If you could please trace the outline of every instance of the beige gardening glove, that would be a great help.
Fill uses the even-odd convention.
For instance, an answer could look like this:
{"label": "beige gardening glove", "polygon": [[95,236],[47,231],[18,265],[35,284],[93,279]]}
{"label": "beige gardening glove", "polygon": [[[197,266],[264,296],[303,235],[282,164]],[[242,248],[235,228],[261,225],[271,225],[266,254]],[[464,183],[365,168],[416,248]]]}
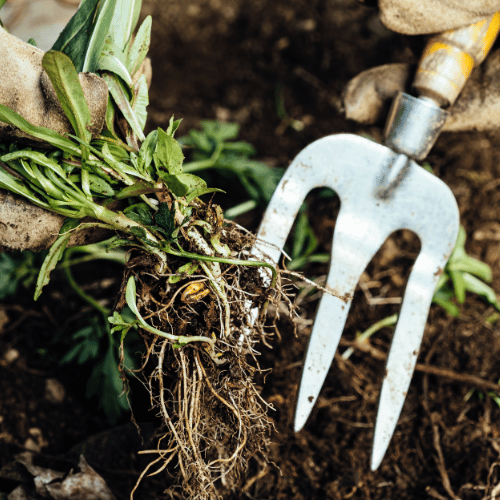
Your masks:
{"label": "beige gardening glove", "polygon": [[[500,10],[500,0],[379,0],[380,19],[389,28],[400,33],[413,35],[437,33],[475,23]],[[343,106],[346,117],[364,124],[383,123],[392,100],[398,91],[410,91],[411,82],[415,68],[408,64],[388,64],[364,71],[348,83],[343,94]],[[498,49],[490,54],[482,65],[474,71],[457,101],[451,109],[451,115],[443,129],[444,131],[491,130],[500,127],[500,50]]]}
{"label": "beige gardening glove", "polygon": [[[42,67],[43,51],[20,40],[0,27],[0,102],[20,114],[33,125],[47,127],[62,134],[73,131],[57,100],[54,89]],[[48,247],[55,240],[64,218],[59,215],[46,211],[0,189],[0,247],[23,250],[28,249],[38,250]],[[104,80],[94,74],[80,73],[79,78],[93,121],[91,131],[94,136],[100,133],[104,125],[108,96],[108,87]],[[0,140],[35,142],[17,129],[0,121]],[[97,236],[87,232],[80,235],[74,244],[81,244],[95,240]]]}

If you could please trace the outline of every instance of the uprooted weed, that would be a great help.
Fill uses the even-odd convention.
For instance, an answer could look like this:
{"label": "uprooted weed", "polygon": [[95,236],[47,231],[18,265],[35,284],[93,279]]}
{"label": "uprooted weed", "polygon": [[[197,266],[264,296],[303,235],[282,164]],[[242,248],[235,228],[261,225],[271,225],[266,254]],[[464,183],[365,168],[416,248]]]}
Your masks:
{"label": "uprooted weed", "polygon": [[[212,499],[241,486],[247,473],[249,460],[255,456],[260,464],[266,465],[272,424],[267,414],[269,405],[261,398],[253,376],[262,372],[258,360],[258,344],[267,344],[274,331],[273,327],[264,325],[266,305],[287,298],[279,279],[275,289],[267,286],[259,268],[221,263],[221,272],[230,308],[230,330],[225,334],[225,309],[217,294],[213,292],[205,275],[194,274],[177,281],[175,270],[187,263],[185,257],[170,258],[166,269],[159,273],[156,258],[140,251],[128,261],[124,282],[133,274],[137,283],[137,305],[142,316],[156,328],[185,336],[200,335],[217,339],[218,364],[203,343],[191,343],[180,348],[167,339],[142,331],[147,348],[147,355],[140,373],[149,392],[152,406],[158,411],[163,423],[156,450],[147,450],[154,457],[140,478],[165,471],[176,476],[170,489],[172,494],[182,498]],[[246,259],[254,238],[236,225],[227,222],[226,229],[221,232],[221,242]]]}

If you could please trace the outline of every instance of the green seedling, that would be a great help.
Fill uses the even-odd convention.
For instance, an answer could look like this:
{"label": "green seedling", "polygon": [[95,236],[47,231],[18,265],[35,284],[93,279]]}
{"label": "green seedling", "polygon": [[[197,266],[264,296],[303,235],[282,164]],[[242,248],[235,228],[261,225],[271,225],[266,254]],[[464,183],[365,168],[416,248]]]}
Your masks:
{"label": "green seedling", "polygon": [[[492,280],[491,268],[486,264],[466,254],[465,247],[466,235],[464,227],[460,226],[459,234],[453,251],[443,273],[438,282],[433,298],[433,302],[440,306],[451,316],[460,317],[460,310],[459,306],[465,302],[467,292],[475,294],[480,296],[500,312],[500,302],[497,297],[494,290],[485,283]],[[393,327],[396,323],[399,315],[395,314],[379,321],[362,333],[357,333],[356,337],[357,341],[366,342],[376,332],[385,327]],[[352,354],[354,349],[350,348],[344,352],[343,357],[347,360]],[[491,320],[496,320],[496,315],[490,315]],[[498,396],[496,402],[498,403]]]}
{"label": "green seedling", "polygon": [[188,135],[179,139],[180,144],[190,148],[192,160],[184,165],[184,171],[189,173],[206,171],[211,169],[215,170],[230,180],[240,182],[250,199],[232,208],[225,214],[227,218],[232,218],[256,207],[265,207],[269,201],[285,169],[269,167],[265,163],[249,159],[256,153],[254,147],[247,142],[234,140],[239,136],[240,126],[235,123],[225,123],[205,120],[201,122],[201,131],[191,130]]}
{"label": "green seedling", "polygon": [[14,252],[8,253],[4,252],[0,253],[0,300],[14,296],[19,292],[20,288],[29,289],[35,282],[40,269],[40,256],[33,252],[25,251],[27,252]]}

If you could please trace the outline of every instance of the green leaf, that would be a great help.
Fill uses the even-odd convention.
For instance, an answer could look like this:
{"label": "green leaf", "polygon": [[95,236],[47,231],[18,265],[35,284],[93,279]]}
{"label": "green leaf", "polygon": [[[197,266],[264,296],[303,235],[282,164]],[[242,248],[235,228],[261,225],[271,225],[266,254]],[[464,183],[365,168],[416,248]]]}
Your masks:
{"label": "green leaf", "polygon": [[110,197],[114,196],[115,192],[109,183],[100,177],[93,174],[89,174],[90,185],[90,189],[95,193],[106,197]]}
{"label": "green leaf", "polygon": [[128,207],[124,210],[124,214],[130,219],[143,225],[150,226],[153,222],[153,217],[151,212],[151,208],[144,203],[139,203]]}
{"label": "green leaf", "polygon": [[162,189],[155,188],[152,184],[148,182],[140,181],[121,190],[115,195],[115,199],[119,200],[149,194],[151,194],[162,191]]}
{"label": "green leaf", "polygon": [[157,170],[161,167],[165,168],[169,174],[173,175],[182,174],[182,166],[184,159],[181,146],[176,140],[159,127],[158,130],[157,141],[154,154],[154,160]]}
{"label": "green leaf", "polygon": [[467,273],[463,273],[462,277],[466,288],[470,292],[475,293],[482,296],[492,305],[500,311],[500,302],[496,296],[495,291],[490,287],[481,281],[477,278]]}
{"label": "green leaf", "polygon": [[160,178],[166,182],[167,186],[175,195],[180,197],[189,195],[192,193],[201,193],[194,196],[196,197],[206,192],[207,188],[206,182],[198,176],[191,174],[185,174],[181,173],[177,175],[171,175],[161,171],[159,173]]}
{"label": "green leaf", "polygon": [[109,90],[116,104],[123,114],[128,123],[139,139],[139,140],[144,141],[145,137],[140,124],[136,115],[130,104],[127,91],[123,86],[116,75],[104,72],[103,77],[108,85]]}
{"label": "green leaf", "polygon": [[38,198],[35,192],[23,183],[18,178],[11,175],[1,168],[0,169],[0,188],[2,188],[12,192],[13,193],[21,196],[27,199],[32,203],[36,205],[46,209],[50,209],[50,205],[43,201]]}
{"label": "green leaf", "polygon": [[170,210],[167,203],[160,203],[158,210],[153,217],[155,222],[163,231],[167,239],[171,239],[173,231],[175,230],[175,209],[174,205]]}
{"label": "green leaf", "polygon": [[150,43],[152,20],[152,16],[147,16],[141,25],[136,35],[135,39],[128,52],[126,63],[127,68],[130,74],[133,75],[138,71],[148,52]]}
{"label": "green leaf", "polygon": [[176,120],[174,120],[174,116],[172,115],[169,121],[169,125],[167,129],[166,133],[171,136],[174,137],[174,135],[180,125],[182,121],[182,119]]}
{"label": "green leaf", "polygon": [[94,21],[98,7],[102,0],[82,0],[78,9],[61,33],[51,50],[61,51],[70,57],[78,72],[82,71],[84,66],[84,62],[90,40],[92,36]]}
{"label": "green leaf", "polygon": [[199,263],[195,261],[187,263],[180,267],[176,272],[177,276],[173,275],[168,278],[168,283],[173,284],[177,283],[181,280],[186,276],[191,276],[199,267]]}
{"label": "green leaf", "polygon": [[88,128],[91,124],[92,120],[75,67],[68,56],[61,52],[49,51],[43,56],[42,63],[44,69],[47,73],[56,92],[58,100],[65,114],[69,120],[78,137],[84,141],[89,142],[92,136]]}
{"label": "green leaf", "polygon": [[117,0],[104,0],[99,9],[97,19],[92,29],[92,35],[89,40],[83,64],[82,71],[87,71],[95,73],[98,65],[104,45],[112,24]]}
{"label": "green leaf", "polygon": [[112,72],[122,78],[127,85],[132,86],[133,84],[132,79],[126,67],[120,59],[117,56],[107,53],[101,55],[97,65],[97,69],[100,70]]}
{"label": "green leaf", "polygon": [[140,148],[139,155],[139,168],[144,174],[148,169],[152,162],[157,143],[158,137],[158,133],[155,129],[154,131],[150,132],[142,144]]}
{"label": "green leaf", "polygon": [[31,124],[20,115],[13,111],[5,105],[0,104],[0,121],[11,125],[31,136],[44,141],[55,147],[60,149],[67,153],[80,156],[81,153],[78,147],[71,141],[60,134],[44,127],[36,127]]}
{"label": "green leaf", "polygon": [[224,142],[235,138],[239,135],[240,125],[237,123],[228,123],[217,121],[206,120],[202,120],[200,124],[205,133],[210,137],[214,139],[218,142]]}
{"label": "green leaf", "polygon": [[38,277],[34,296],[34,300],[37,300],[41,293],[42,289],[50,281],[50,274],[62,257],[65,250],[68,244],[72,234],[71,230],[77,227],[80,221],[77,219],[67,219],[59,231],[59,236],[51,247],[43,263]]}
{"label": "green leaf", "polygon": [[147,237],[146,231],[145,229],[141,227],[134,226],[129,228],[129,232],[136,237],[140,239],[146,239]]}
{"label": "green leaf", "polygon": [[137,23],[140,13],[142,2],[142,0],[117,0],[117,3],[114,17],[109,32],[109,37],[111,41],[123,50],[126,44],[129,40]]}
{"label": "green leaf", "polygon": [[141,75],[136,83],[133,88],[133,96],[131,104],[132,108],[134,111],[140,126],[142,131],[146,125],[147,115],[147,107],[149,104],[149,96],[147,83],[145,75]]}
{"label": "green leaf", "polygon": [[199,188],[195,189],[189,193],[186,197],[186,202],[189,203],[194,199],[199,197],[205,194],[207,194],[217,192],[224,193],[226,192],[222,190],[217,188],[207,188],[200,186]]}

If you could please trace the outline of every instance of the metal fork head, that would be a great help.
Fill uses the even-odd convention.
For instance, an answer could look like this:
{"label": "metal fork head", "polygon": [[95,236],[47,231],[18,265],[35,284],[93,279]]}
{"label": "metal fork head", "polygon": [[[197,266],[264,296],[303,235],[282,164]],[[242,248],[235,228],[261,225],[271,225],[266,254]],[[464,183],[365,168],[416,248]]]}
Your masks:
{"label": "metal fork head", "polygon": [[371,463],[372,471],[377,468],[382,460],[394,431],[413,373],[435,287],[456,241],[459,225],[458,207],[451,191],[444,183],[411,160],[367,139],[347,134],[327,136],[309,145],[293,161],[279,184],[267,209],[258,233],[258,238],[274,246],[257,244],[255,250],[264,253],[277,262],[299,209],[307,193],[316,187],[330,187],[340,197],[341,207],[335,226],[330,267],[326,287],[332,294],[324,294],[320,302],[305,359],[295,415],[295,430],[299,431],[305,423],[315,403],[334,357],[346,320],[356,286],[364,269],[390,234],[399,229],[408,229],[417,234],[421,243],[421,249],[408,281],[401,310],[392,343],[381,393],[375,431]]}

